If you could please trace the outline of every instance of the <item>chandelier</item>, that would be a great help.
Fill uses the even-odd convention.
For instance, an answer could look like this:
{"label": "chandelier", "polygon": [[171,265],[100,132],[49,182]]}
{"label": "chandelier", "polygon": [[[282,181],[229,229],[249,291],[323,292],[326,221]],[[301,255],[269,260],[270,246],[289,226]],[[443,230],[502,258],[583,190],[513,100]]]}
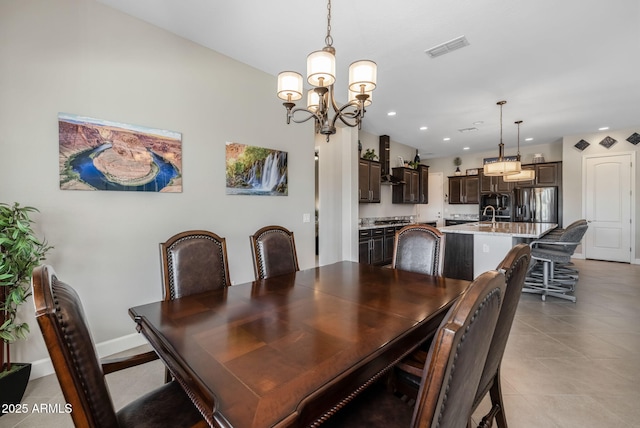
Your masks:
{"label": "chandelier", "polygon": [[[521,171],[514,174],[504,176],[503,179],[506,182],[512,182],[531,181],[535,179],[535,171],[532,169],[521,169]],[[518,137],[517,141],[518,145],[517,157],[517,161],[521,160],[519,148],[520,132],[520,124],[524,121],[521,120],[514,122],[518,127]]]}
{"label": "chandelier", "polygon": [[368,60],[360,60],[352,63],[349,68],[349,86],[348,103],[342,106],[337,105],[334,96],[335,68],[335,50],[331,33],[331,0],[328,0],[327,33],[325,40],[326,46],[321,50],[313,52],[307,56],[307,81],[313,88],[307,92],[307,107],[296,107],[295,102],[303,98],[303,79],[301,74],[293,71],[285,71],[278,74],[277,87],[277,96],[281,99],[286,110],[288,124],[292,121],[296,123],[305,122],[313,118],[315,122],[315,132],[326,136],[328,142],[331,135],[336,133],[336,123],[338,119],[347,126],[361,128],[361,122],[365,113],[365,108],[372,103],[372,91],[376,88],[377,72],[377,67],[375,62]]}
{"label": "chandelier", "polygon": [[500,106],[500,132],[499,155],[497,161],[484,164],[483,172],[485,176],[503,176],[515,174],[521,171],[521,164],[520,160],[512,160],[504,157],[504,145],[502,139],[502,107],[507,101],[500,101],[496,104]]}

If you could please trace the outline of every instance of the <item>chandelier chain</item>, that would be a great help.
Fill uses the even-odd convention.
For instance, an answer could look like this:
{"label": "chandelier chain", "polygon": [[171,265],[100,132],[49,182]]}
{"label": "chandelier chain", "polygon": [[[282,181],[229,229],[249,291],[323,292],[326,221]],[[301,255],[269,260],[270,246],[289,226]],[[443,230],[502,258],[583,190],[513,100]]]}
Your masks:
{"label": "chandelier chain", "polygon": [[328,13],[327,16],[327,36],[325,37],[325,41],[326,45],[331,47],[333,43],[333,39],[331,35],[331,1],[329,0],[327,6]]}

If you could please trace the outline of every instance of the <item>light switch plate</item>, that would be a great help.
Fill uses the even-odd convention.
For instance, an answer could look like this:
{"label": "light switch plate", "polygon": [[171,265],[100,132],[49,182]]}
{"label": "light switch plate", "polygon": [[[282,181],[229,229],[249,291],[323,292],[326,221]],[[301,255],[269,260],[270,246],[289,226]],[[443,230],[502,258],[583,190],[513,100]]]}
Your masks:
{"label": "light switch plate", "polygon": [[309,223],[310,221],[310,213],[303,213],[303,223]]}

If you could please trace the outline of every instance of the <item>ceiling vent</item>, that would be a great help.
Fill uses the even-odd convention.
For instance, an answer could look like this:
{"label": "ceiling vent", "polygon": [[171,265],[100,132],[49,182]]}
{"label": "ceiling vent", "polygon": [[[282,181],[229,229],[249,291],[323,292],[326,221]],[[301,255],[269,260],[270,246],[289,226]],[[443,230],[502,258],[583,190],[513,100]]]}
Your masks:
{"label": "ceiling vent", "polygon": [[464,133],[478,131],[478,128],[474,127],[468,127],[470,128],[466,128],[458,129],[459,132]]}
{"label": "ceiling vent", "polygon": [[465,36],[461,36],[426,50],[425,53],[432,58],[436,58],[437,57],[469,45],[469,43]]}

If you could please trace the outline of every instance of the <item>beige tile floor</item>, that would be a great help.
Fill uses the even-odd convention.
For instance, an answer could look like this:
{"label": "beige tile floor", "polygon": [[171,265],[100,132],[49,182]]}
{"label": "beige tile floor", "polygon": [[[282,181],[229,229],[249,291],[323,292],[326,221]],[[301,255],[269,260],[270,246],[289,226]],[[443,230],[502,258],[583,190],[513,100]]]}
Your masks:
{"label": "beige tile floor", "polygon": [[[524,294],[521,299],[503,362],[502,382],[507,418],[510,428],[625,427],[640,427],[640,290],[640,266],[607,262],[575,260],[580,273],[580,280],[576,287],[577,304],[550,297],[543,303],[537,295]],[[116,408],[162,384],[164,373],[162,364],[156,361],[139,367],[108,375],[107,380]],[[0,427],[73,427],[70,416],[65,414],[40,414],[18,415],[11,414],[0,417]],[[29,405],[44,403],[64,403],[56,378],[53,374],[30,382],[24,400]],[[485,399],[477,414],[488,409],[488,404]]]}

